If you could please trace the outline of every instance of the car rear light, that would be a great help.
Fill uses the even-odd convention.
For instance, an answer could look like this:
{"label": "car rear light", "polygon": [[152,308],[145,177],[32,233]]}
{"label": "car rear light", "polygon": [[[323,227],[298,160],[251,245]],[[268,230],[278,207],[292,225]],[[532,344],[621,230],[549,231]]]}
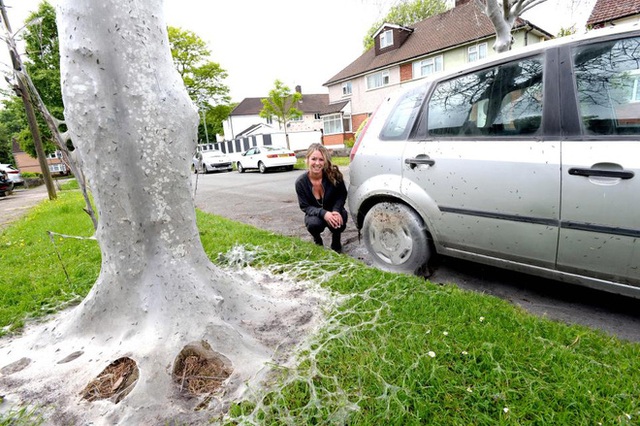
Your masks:
{"label": "car rear light", "polygon": [[265,156],[268,158],[276,158],[279,156],[276,154],[269,154]]}
{"label": "car rear light", "polygon": [[372,115],[367,118],[364,126],[362,130],[358,136],[351,150],[350,155],[350,161],[353,161],[359,146],[377,110],[377,108]]}
{"label": "car rear light", "polygon": [[20,172],[18,171],[14,171],[10,170],[6,172],[9,174],[17,174]]}
{"label": "car rear light", "polygon": [[289,153],[290,158],[291,157],[295,157],[295,153]]}

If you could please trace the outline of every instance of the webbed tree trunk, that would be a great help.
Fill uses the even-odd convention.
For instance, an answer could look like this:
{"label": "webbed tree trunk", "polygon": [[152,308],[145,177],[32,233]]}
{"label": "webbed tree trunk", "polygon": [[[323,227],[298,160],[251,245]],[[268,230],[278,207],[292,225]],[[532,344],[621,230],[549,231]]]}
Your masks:
{"label": "webbed tree trunk", "polygon": [[[84,169],[100,216],[96,234],[103,258],[99,278],[83,303],[17,340],[0,343],[0,394],[40,406],[54,406],[53,424],[145,424],[186,423],[211,417],[206,411],[196,413],[195,408],[224,409],[226,402],[211,406],[217,399],[186,398],[174,378],[188,354],[205,354],[224,370],[226,379],[221,379],[225,401],[238,397],[247,383],[258,379],[277,348],[280,361],[302,336],[317,324],[319,304],[315,294],[296,293],[310,300],[289,296],[297,288],[254,279],[244,272],[234,277],[211,264],[200,242],[190,184],[189,163],[195,144],[198,116],[172,63],[160,0],[59,0],[57,16],[60,40],[62,84],[66,123]],[[79,395],[93,394],[94,379],[102,370],[124,366],[132,373],[121,381],[130,389],[109,401],[86,402]]]}
{"label": "webbed tree trunk", "polygon": [[59,25],[61,56],[61,71],[66,123],[83,164],[99,214],[99,224],[96,233],[102,252],[102,267],[100,277],[86,306],[84,316],[103,316],[104,308],[124,323],[136,321],[141,313],[162,305],[180,304],[181,299],[192,297],[194,291],[203,291],[192,283],[201,281],[208,262],[199,239],[189,180],[189,160],[194,150],[198,117],[171,59],[165,25],[157,12],[163,7],[160,0],[116,0],[97,2],[81,0],[63,0],[59,7]]}

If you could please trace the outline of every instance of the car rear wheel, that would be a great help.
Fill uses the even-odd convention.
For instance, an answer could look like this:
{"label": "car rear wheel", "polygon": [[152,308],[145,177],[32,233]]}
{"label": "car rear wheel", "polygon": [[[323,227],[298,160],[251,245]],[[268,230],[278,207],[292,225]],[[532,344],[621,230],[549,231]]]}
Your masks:
{"label": "car rear wheel", "polygon": [[414,210],[404,204],[384,202],[375,205],[366,214],[363,224],[364,243],[371,255],[375,265],[381,269],[389,271],[420,275],[425,275],[428,263],[432,255],[432,251],[422,219]]}
{"label": "car rear wheel", "polygon": [[244,173],[245,169],[244,168],[240,162],[238,162],[237,165],[237,169],[239,173]]}
{"label": "car rear wheel", "polygon": [[260,173],[265,173],[267,171],[267,167],[265,166],[263,162],[259,162],[258,166]]}

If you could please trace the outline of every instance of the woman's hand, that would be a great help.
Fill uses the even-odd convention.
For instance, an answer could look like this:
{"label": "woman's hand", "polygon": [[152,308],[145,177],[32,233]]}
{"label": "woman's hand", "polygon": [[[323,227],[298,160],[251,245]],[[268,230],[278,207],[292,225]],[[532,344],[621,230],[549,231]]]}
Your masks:
{"label": "woman's hand", "polygon": [[343,224],[343,220],[342,215],[338,212],[329,212],[325,213],[324,218],[325,222],[331,227],[335,229],[340,228]]}

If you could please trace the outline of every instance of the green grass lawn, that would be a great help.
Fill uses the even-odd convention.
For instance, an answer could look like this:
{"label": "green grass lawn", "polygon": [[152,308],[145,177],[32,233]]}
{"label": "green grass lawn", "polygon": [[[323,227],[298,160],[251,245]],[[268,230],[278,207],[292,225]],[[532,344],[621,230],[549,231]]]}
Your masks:
{"label": "green grass lawn", "polygon": [[[331,160],[333,164],[343,167],[343,166],[347,166],[351,163],[349,157],[333,157]],[[296,165],[293,168],[303,170],[307,168],[306,167],[305,158],[298,158]]]}
{"label": "green grass lawn", "polygon": [[[321,282],[325,288],[343,297],[342,303],[329,311],[327,324],[302,351],[294,368],[283,368],[279,380],[267,390],[234,405],[225,420],[228,424],[363,425],[625,425],[640,424],[640,346],[581,326],[571,326],[533,316],[501,299],[463,290],[451,285],[436,285],[417,277],[385,273],[299,239],[281,236],[198,211],[197,218],[203,244],[211,259],[225,268],[228,250],[241,245],[255,253],[250,265]],[[88,291],[99,273],[100,257],[97,241],[54,237],[53,243],[46,231],[83,236],[92,235],[91,221],[82,210],[83,202],[77,191],[60,191],[58,201],[46,201],[0,234],[0,328],[3,334],[18,332],[27,319],[39,317],[80,300]],[[10,415],[0,416],[0,424],[35,424],[36,413],[22,423],[11,423]]]}

